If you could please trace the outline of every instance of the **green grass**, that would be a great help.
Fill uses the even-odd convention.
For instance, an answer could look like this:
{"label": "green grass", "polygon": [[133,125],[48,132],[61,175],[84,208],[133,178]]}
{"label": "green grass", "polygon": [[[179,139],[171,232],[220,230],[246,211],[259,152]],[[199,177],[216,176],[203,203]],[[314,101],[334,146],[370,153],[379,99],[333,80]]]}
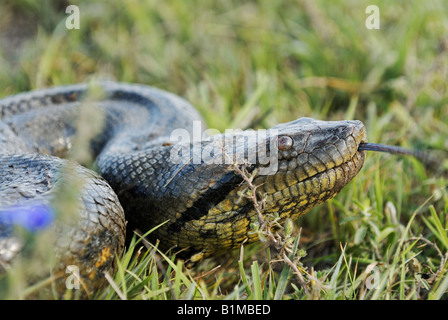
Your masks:
{"label": "green grass", "polygon": [[[304,116],[326,120],[359,119],[366,125],[369,141],[402,146],[448,150],[448,48],[447,1],[306,1],[287,0],[231,1],[149,1],[127,0],[69,1],[79,6],[81,14],[81,30],[65,29],[65,1],[6,0],[0,3],[0,96],[52,85],[75,83],[104,78],[153,85],[185,97],[202,113],[209,127],[222,131],[227,128],[269,127]],[[338,196],[308,213],[297,221],[297,229],[301,228],[300,239],[291,257],[299,257],[297,264],[306,284],[305,289],[287,265],[276,262],[276,254],[261,244],[250,245],[240,252],[209,260],[192,269],[187,269],[171,255],[166,256],[147,243],[148,250],[141,250],[141,240],[126,249],[112,284],[96,296],[101,299],[447,299],[448,222],[447,159],[442,157],[438,170],[429,170],[411,158],[369,153],[362,171]],[[381,30],[365,29],[365,8],[372,3],[378,5],[381,13]],[[22,297],[11,284],[1,297]],[[7,35],[18,35],[21,41],[13,43]]]}

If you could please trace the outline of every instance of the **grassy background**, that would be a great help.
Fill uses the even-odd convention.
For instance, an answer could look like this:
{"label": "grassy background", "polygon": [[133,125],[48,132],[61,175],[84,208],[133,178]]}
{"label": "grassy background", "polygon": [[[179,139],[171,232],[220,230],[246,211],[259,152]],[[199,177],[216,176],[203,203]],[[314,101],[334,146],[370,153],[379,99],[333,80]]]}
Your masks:
{"label": "grassy background", "polygon": [[[221,130],[228,128],[268,127],[304,116],[325,120],[358,119],[366,124],[369,141],[402,146],[448,150],[448,20],[447,1],[331,1],[313,0],[206,1],[126,0],[69,1],[80,7],[81,21],[80,30],[66,30],[65,25],[67,1],[6,0],[0,3],[0,97],[36,88],[87,81],[93,78],[109,79],[153,85],[185,97],[202,113],[209,126]],[[307,285],[306,290],[300,286],[288,268],[274,262],[276,256],[260,244],[248,247],[240,264],[238,252],[217,260],[208,260],[193,270],[187,270],[178,262],[165,259],[151,249],[137,258],[132,254],[139,246],[131,247],[115,277],[116,288],[108,287],[98,298],[183,298],[378,299],[411,299],[446,298],[447,287],[448,228],[447,159],[442,157],[437,170],[427,170],[414,159],[370,153],[360,174],[334,199],[320,206],[296,222],[302,229],[299,242],[300,269]],[[369,30],[365,27],[366,7],[374,3],[380,8],[381,30]],[[375,290],[369,290],[366,285],[371,276],[378,276]],[[367,268],[369,264],[376,268],[372,274]]]}

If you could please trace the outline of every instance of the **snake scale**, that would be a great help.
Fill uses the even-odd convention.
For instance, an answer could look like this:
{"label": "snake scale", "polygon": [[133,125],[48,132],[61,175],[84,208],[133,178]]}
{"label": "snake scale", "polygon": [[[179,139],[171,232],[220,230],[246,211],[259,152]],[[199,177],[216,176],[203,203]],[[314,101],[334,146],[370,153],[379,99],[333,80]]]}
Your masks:
{"label": "snake scale", "polygon": [[[84,289],[91,294],[103,285],[105,272],[112,272],[125,245],[127,228],[128,237],[135,228],[144,233],[159,225],[149,236],[151,242],[159,241],[159,247],[164,250],[173,249],[182,258],[194,263],[211,256],[257,240],[257,233],[250,232],[252,223],[257,218],[252,200],[240,195],[247,187],[247,182],[235,169],[235,164],[246,168],[264,203],[264,214],[277,213],[283,222],[288,218],[295,219],[336,194],[358,173],[364,163],[365,151],[357,150],[360,143],[366,142],[365,128],[360,121],[319,121],[307,117],[275,126],[264,136],[260,136],[258,131],[245,131],[231,135],[231,139],[244,135],[244,143],[227,144],[230,135],[220,134],[197,141],[172,141],[173,129],[183,129],[186,135],[194,135],[193,122],[202,120],[198,112],[187,102],[178,96],[149,86],[111,82],[100,82],[103,97],[89,102],[89,107],[100,110],[103,115],[103,124],[90,142],[90,148],[95,159],[96,173],[78,164],[72,166],[72,174],[82,177],[83,184],[79,191],[76,222],[50,223],[48,227],[56,232],[55,248],[59,262],[53,271],[63,273],[67,265],[78,265]],[[69,154],[78,132],[76,121],[80,109],[88,98],[89,84],[77,84],[32,91],[0,99],[0,268],[7,268],[24,245],[23,240],[16,233],[18,217],[36,216],[39,223],[39,214],[50,208],[60,195],[56,190],[65,184],[63,169],[72,161],[60,159]],[[257,156],[257,150],[265,150],[270,157],[268,162]],[[274,170],[261,175],[262,169],[268,169],[275,162]],[[242,153],[246,161],[233,161]],[[172,161],[174,156],[182,155],[181,161]],[[201,157],[206,149],[208,157]]]}

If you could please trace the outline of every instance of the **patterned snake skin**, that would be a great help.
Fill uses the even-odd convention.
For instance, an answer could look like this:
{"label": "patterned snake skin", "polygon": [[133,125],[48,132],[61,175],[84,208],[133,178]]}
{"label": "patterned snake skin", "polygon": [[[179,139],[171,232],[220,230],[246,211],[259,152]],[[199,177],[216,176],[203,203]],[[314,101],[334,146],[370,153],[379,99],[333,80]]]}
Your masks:
{"label": "patterned snake skin", "polygon": [[[210,256],[257,240],[257,234],[250,231],[250,224],[257,218],[252,201],[240,195],[248,185],[235,170],[234,164],[247,168],[264,202],[264,214],[278,213],[282,221],[296,218],[338,193],[361,170],[366,151],[358,151],[359,144],[367,141],[364,126],[360,121],[327,122],[304,118],[276,126],[267,131],[248,131],[217,135],[191,142],[198,134],[193,124],[201,120],[199,114],[184,100],[172,94],[148,86],[109,82],[101,82],[102,99],[89,99],[89,85],[72,85],[34,91],[0,99],[0,269],[7,269],[25,245],[23,237],[16,233],[17,225],[37,229],[52,229],[55,234],[55,248],[58,259],[54,274],[63,274],[68,265],[78,265],[84,289],[89,293],[95,292],[104,282],[104,272],[112,273],[125,245],[126,229],[129,237],[135,228],[144,233],[158,225],[163,224],[148,236],[151,241],[159,240],[162,250],[174,248],[180,257],[194,263]],[[103,122],[90,143],[98,174],[61,157],[69,155],[79,130],[76,121],[81,107],[86,104],[102,113]],[[45,224],[46,213],[55,211],[57,217],[65,207],[53,210],[64,186],[72,176],[82,180],[74,216]],[[182,134],[173,135],[175,128]]]}

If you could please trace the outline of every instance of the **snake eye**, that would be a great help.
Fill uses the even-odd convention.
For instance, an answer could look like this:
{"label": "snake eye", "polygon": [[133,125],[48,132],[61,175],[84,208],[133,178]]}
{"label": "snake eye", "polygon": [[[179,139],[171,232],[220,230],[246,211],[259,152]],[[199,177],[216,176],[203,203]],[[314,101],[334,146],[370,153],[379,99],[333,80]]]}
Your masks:
{"label": "snake eye", "polygon": [[291,137],[287,136],[282,136],[278,137],[277,145],[279,150],[287,150],[291,148],[293,144],[293,140]]}

